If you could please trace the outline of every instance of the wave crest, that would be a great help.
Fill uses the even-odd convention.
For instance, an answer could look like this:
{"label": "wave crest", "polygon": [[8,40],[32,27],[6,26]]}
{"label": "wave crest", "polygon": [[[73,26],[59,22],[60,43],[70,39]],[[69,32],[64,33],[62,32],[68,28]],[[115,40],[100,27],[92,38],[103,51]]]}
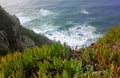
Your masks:
{"label": "wave crest", "polygon": [[86,14],[90,14],[90,12],[84,9],[81,9],[80,13]]}

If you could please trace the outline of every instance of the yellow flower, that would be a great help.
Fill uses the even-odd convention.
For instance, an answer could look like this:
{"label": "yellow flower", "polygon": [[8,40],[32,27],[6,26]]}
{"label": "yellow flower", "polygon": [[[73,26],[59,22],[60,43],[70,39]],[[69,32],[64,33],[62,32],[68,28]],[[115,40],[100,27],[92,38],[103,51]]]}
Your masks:
{"label": "yellow flower", "polygon": [[12,59],[13,58],[9,55],[6,56],[7,60],[7,61],[11,61]]}
{"label": "yellow flower", "polygon": [[21,54],[20,52],[15,52],[14,55],[14,57],[18,57],[22,55]]}
{"label": "yellow flower", "polygon": [[6,57],[2,57],[1,60],[2,63],[5,63],[6,61]]}

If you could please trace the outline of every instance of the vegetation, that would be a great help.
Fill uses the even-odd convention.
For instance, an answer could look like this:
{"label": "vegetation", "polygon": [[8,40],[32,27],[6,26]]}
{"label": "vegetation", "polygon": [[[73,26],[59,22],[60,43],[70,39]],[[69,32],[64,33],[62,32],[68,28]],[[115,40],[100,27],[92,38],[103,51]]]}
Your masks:
{"label": "vegetation", "polygon": [[120,77],[119,73],[120,75],[120,27],[118,26],[111,29],[108,34],[98,40],[99,41],[95,43],[88,47],[80,49],[81,50],[71,51],[66,45],[62,45],[59,43],[55,43],[52,45],[51,46],[47,45],[43,45],[41,48],[37,47],[36,47],[32,49],[26,49],[23,53],[17,52],[13,53],[15,54],[10,53],[5,56],[1,56],[0,59],[0,78],[118,78]]}

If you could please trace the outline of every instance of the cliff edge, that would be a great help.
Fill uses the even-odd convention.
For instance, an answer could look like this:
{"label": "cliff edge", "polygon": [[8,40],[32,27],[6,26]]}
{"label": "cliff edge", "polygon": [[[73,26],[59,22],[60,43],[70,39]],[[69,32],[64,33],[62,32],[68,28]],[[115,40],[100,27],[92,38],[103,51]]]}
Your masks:
{"label": "cliff edge", "polygon": [[15,15],[11,15],[8,13],[0,6],[0,53],[7,53],[9,51],[13,51],[11,52],[18,51],[22,51],[26,48],[31,48],[36,46],[40,46],[40,47],[44,44],[50,44],[53,42],[50,40],[46,37],[42,35],[39,35],[35,33],[31,30],[29,30],[25,28],[21,25],[19,20]]}

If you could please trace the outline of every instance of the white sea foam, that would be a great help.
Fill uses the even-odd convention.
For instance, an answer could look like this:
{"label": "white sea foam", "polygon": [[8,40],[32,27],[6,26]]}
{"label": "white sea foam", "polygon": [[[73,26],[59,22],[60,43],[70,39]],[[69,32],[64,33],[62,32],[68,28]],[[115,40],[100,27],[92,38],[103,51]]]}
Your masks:
{"label": "white sea foam", "polygon": [[32,20],[33,20],[33,19],[27,16],[25,16],[22,12],[15,15],[19,18],[19,19],[22,25],[23,24],[24,24]]}
{"label": "white sea foam", "polygon": [[80,13],[86,14],[90,14],[90,12],[84,9],[82,9],[81,8]]}
{"label": "white sea foam", "polygon": [[53,15],[51,19],[51,21],[53,17],[54,19],[55,13],[52,12],[48,10],[42,9],[40,9],[39,13],[34,13],[34,11],[32,15],[32,13],[30,14],[29,15],[22,12],[15,15],[19,18],[19,19],[22,25],[23,24],[24,24],[33,20],[36,19],[46,20],[50,18],[42,18],[45,16]]}
{"label": "white sea foam", "polygon": [[30,28],[35,32],[39,34],[45,34],[49,32],[50,31],[56,30],[58,27],[59,26],[55,26],[51,24],[48,24],[47,22],[45,23],[40,26],[36,27],[35,27]]}
{"label": "white sea foam", "polygon": [[54,14],[54,13],[48,10],[43,9],[39,9],[41,10],[39,11],[42,16],[47,16],[53,14]]}
{"label": "white sea foam", "polygon": [[[102,35],[98,34],[95,33],[96,29],[96,28],[92,26],[82,25],[78,25],[80,26],[75,26],[68,29],[68,31],[63,30],[59,31],[60,30],[53,30],[55,29],[51,30],[45,32],[47,33],[44,33],[49,39],[57,41],[60,41],[62,44],[65,43],[70,46],[70,47],[74,49],[76,46],[79,48],[90,45],[91,43],[95,42],[97,38],[101,36]],[[37,31],[39,31],[38,29]]]}

